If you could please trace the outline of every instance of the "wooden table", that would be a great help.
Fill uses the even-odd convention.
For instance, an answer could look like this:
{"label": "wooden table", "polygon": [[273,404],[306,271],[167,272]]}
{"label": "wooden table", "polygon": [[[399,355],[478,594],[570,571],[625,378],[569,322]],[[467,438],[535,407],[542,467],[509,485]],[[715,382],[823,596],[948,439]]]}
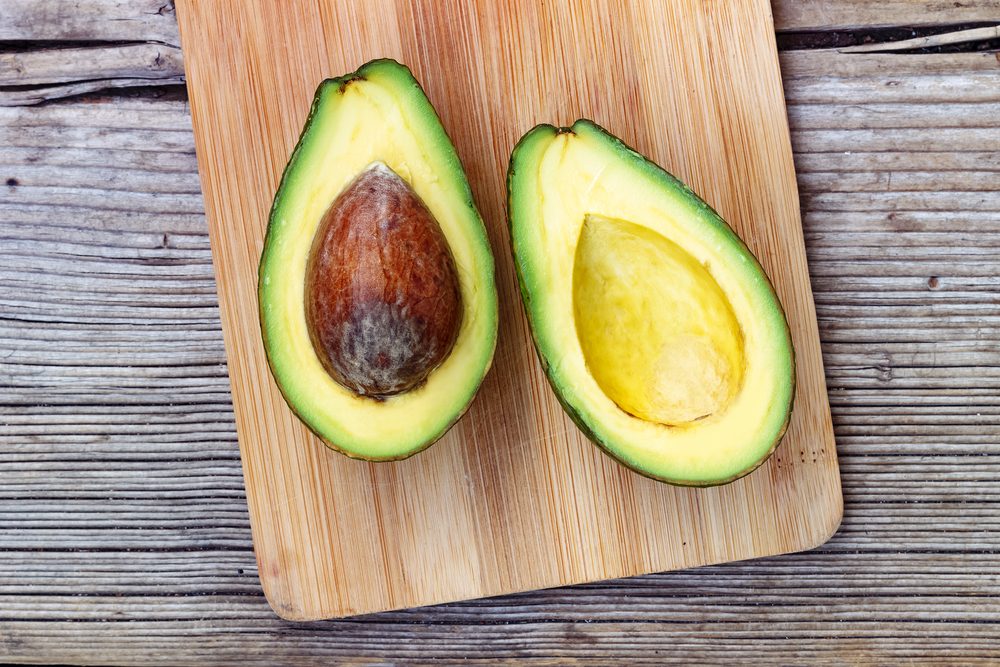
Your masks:
{"label": "wooden table", "polygon": [[1000,0],[955,3],[938,0],[777,0],[774,5],[804,213],[804,222],[846,494],[844,525],[832,541],[812,553],[320,624],[286,624],[270,611],[260,591],[250,537],[211,264],[174,16],[169,0],[4,0],[0,5],[0,422],[0,661],[106,664],[483,663],[503,657],[546,663],[894,664],[920,657],[939,662],[998,664],[1000,653],[1000,64],[997,40],[953,44],[920,53],[845,53],[835,47],[995,25],[1000,21]]}

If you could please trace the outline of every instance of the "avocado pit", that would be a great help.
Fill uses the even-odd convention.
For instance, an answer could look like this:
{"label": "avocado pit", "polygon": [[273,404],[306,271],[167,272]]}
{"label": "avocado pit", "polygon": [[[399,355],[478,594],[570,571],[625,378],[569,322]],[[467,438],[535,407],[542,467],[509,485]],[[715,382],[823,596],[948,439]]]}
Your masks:
{"label": "avocado pit", "polygon": [[420,385],[452,350],[461,326],[463,307],[455,261],[439,224],[412,188],[388,166],[377,162],[360,174],[336,199],[322,218],[312,245],[306,270],[305,313],[310,339],[325,372],[356,394],[380,399],[409,391]]}

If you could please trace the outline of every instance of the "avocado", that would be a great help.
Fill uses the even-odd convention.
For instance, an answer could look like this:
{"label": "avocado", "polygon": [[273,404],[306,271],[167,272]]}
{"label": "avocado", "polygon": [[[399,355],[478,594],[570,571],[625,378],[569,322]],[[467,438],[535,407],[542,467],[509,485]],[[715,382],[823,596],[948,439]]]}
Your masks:
{"label": "avocado", "polygon": [[408,68],[392,60],[375,60],[344,76],[320,83],[307,121],[275,194],[259,266],[258,295],[263,342],[271,372],[289,407],[330,447],[352,457],[370,460],[396,460],[415,454],[439,439],[467,409],[491,364],[496,342],[498,311],[493,259],[487,236],[459,158],[429,100]]}
{"label": "avocado", "polygon": [[579,120],[570,129],[541,124],[525,134],[512,153],[508,175],[509,218],[514,258],[523,301],[540,361],[560,402],[579,427],[611,456],[643,475],[677,485],[704,486],[723,484],[748,474],[766,460],[782,438],[790,418],[795,386],[794,355],[784,311],[763,268],[729,225],[685,185],[591,121]]}

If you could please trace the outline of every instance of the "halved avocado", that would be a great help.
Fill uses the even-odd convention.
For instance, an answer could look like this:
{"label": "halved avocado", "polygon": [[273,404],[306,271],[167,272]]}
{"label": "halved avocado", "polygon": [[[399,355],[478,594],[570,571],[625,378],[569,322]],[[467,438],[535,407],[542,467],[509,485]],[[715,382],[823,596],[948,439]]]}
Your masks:
{"label": "halved avocado", "polygon": [[376,60],[343,77],[324,81],[318,88],[304,130],[284,172],[273,203],[259,269],[258,294],[263,341],[271,371],[290,408],[328,445],[346,455],[369,460],[393,460],[407,457],[436,442],[467,409],[490,365],[495,347],[498,315],[493,260],[487,236],[458,156],[430,102],[408,68],[392,60]]}
{"label": "halved avocado", "polygon": [[570,129],[541,125],[526,133],[513,152],[508,175],[509,213],[514,257],[524,304],[539,357],[560,402],[581,429],[610,455],[643,475],[678,485],[705,486],[726,483],[751,472],[767,458],[781,440],[790,418],[795,382],[793,349],[785,315],[769,280],[752,253],[716,212],[682,183],[589,120],[578,120]]}

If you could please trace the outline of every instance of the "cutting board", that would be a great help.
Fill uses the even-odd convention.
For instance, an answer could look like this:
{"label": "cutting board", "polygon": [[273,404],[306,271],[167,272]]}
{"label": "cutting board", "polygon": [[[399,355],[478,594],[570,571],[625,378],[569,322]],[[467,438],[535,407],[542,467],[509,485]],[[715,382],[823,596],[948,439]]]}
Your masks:
{"label": "cutting board", "polygon": [[[262,587],[275,612],[290,620],[320,619],[501,594],[802,550],[824,542],[840,523],[842,499],[771,16],[768,0],[427,1],[405,0],[181,0],[177,6],[252,528]],[[519,300],[505,221],[505,169],[517,138],[540,121],[567,125],[581,116],[593,119],[690,184],[730,222],[762,261],[786,309],[797,354],[797,395],[791,426],[776,454],[751,476],[717,489],[679,489],[643,478],[606,457],[563,415],[535,357]],[[427,91],[465,166],[496,256],[501,325],[494,365],[470,411],[437,445],[407,461],[375,464],[348,459],[324,447],[289,411],[268,371],[257,323],[256,273],[270,202],[319,82],[379,57],[392,57],[410,66]]]}

